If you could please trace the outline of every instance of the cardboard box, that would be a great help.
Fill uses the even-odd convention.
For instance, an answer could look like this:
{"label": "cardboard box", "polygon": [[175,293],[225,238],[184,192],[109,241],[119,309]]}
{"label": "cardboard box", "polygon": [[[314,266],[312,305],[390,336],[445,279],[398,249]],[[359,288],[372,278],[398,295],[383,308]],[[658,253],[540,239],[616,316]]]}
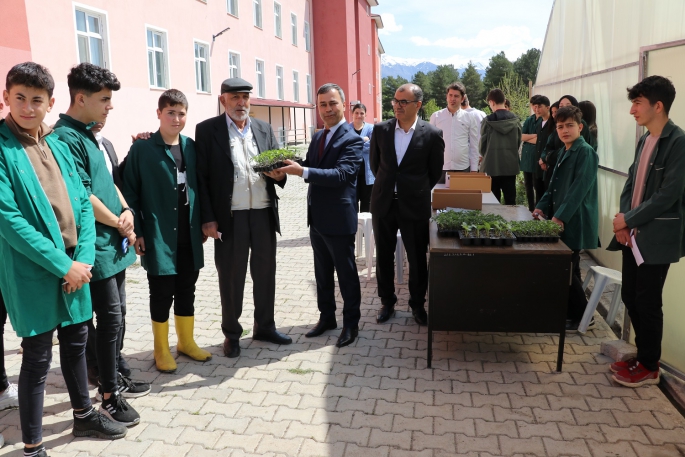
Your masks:
{"label": "cardboard box", "polygon": [[482,210],[482,192],[478,190],[457,190],[445,188],[441,188],[437,187],[433,189],[432,200],[432,209],[443,209],[448,207],[469,209],[474,210]]}
{"label": "cardboard box", "polygon": [[484,192],[491,192],[491,177],[481,173],[461,173],[449,172],[449,188],[455,190],[478,190]]}

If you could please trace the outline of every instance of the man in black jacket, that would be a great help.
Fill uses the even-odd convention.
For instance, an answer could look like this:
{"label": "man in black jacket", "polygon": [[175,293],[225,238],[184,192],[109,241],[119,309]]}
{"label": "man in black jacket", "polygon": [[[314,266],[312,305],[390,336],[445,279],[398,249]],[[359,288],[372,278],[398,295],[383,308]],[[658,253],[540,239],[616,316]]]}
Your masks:
{"label": "man in black jacket", "polygon": [[215,239],[215,261],[218,273],[222,308],[222,328],[225,338],[223,349],[225,355],[232,358],[240,355],[239,341],[243,330],[239,322],[242,311],[244,286],[249,256],[255,309],[254,316],[253,339],[267,341],[277,344],[290,344],[292,339],[276,330],[274,316],[276,257],[276,232],[280,232],[275,184],[283,187],[286,181],[285,175],[272,172],[264,176],[253,171],[249,159],[266,150],[277,149],[278,145],[272,129],[268,123],[249,117],[251,84],[240,78],[229,78],[222,83],[220,101],[227,112],[196,125],[195,141],[203,235]]}
{"label": "man in black jacket", "polygon": [[370,166],[376,177],[371,198],[372,223],[376,244],[377,264],[376,271],[378,291],[382,306],[377,315],[377,323],[385,322],[394,315],[397,298],[394,287],[394,257],[398,228],[401,234],[409,265],[409,302],[415,321],[420,325],[427,325],[427,316],[424,306],[428,283],[428,272],[426,254],[429,241],[429,221],[431,214],[431,191],[442,175],[445,145],[441,130],[418,118],[418,112],[422,105],[423,92],[418,85],[406,84],[397,89],[392,103],[396,118],[378,124],[374,127],[370,148]]}

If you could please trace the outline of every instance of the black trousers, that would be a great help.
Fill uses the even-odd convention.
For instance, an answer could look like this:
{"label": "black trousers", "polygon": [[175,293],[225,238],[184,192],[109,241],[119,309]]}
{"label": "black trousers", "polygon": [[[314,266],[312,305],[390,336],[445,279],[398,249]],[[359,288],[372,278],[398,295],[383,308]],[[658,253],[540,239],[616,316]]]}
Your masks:
{"label": "black trousers", "polygon": [[587,306],[587,299],[582,286],[583,282],[581,278],[580,261],[580,250],[573,250],[572,259],[572,280],[569,291],[567,314],[567,318],[575,322],[581,320]]}
{"label": "black trousers", "polygon": [[125,309],[125,269],[111,277],[90,283],[92,304],[95,317],[96,351],[100,384],[104,393],[114,392],[118,385],[117,375],[120,352],[119,338],[123,319],[123,309]]}
{"label": "black trousers", "polygon": [[250,272],[253,283],[254,315],[254,332],[275,330],[274,313],[276,262],[276,239],[275,226],[270,214],[271,208],[257,209],[233,211],[231,230],[223,233],[222,240],[215,240],[215,262],[218,272],[222,311],[222,330],[225,337],[237,341],[242,335],[243,329],[239,322],[243,307],[243,296],[249,257]]}
{"label": "black trousers", "polygon": [[373,184],[369,185],[366,184],[365,166],[363,163],[360,167],[359,172],[357,176],[356,189],[356,196],[359,208],[359,212],[370,212],[370,203]]}
{"label": "black trousers", "polygon": [[[42,422],[45,388],[45,384],[52,358],[52,344],[53,330],[35,336],[23,338],[21,345],[23,352],[18,385],[19,409],[22,439],[25,444],[36,444],[42,442]],[[88,386],[85,355],[85,350],[88,330],[86,322],[57,328],[59,343],[61,369],[69,395],[72,408],[76,410],[90,408],[91,404]]]}
{"label": "black trousers", "polygon": [[[88,320],[88,340],[86,348],[86,361],[88,367],[98,368],[97,353],[97,334],[93,320],[94,319]],[[126,304],[125,289],[122,290],[121,313],[121,324],[117,340],[118,347],[117,366],[122,357],[121,352],[123,349],[126,325],[125,321],[126,313]],[[125,281],[125,270],[123,272]]]}
{"label": "black trousers", "polygon": [[339,286],[343,301],[343,326],[349,328],[358,328],[360,317],[361,293],[359,277],[356,265],[354,252],[355,234],[345,235],[329,235],[321,233],[310,225],[310,238],[314,256],[314,264],[317,293],[317,303],[321,320],[330,322],[336,320],[335,314],[336,310],[334,270],[337,274]]}
{"label": "black trousers", "polygon": [[523,174],[528,206],[529,210],[532,212],[541,199],[546,189],[544,179],[540,177],[537,177],[535,173],[525,172]]}
{"label": "black trousers", "polygon": [[515,205],[516,199],[516,176],[491,176],[491,190],[499,202],[500,201],[503,193],[505,205]]}
{"label": "black trousers", "polygon": [[635,331],[635,341],[637,348],[637,360],[648,369],[654,371],[658,369],[661,356],[661,343],[663,331],[662,291],[670,264],[643,264],[638,267],[630,248],[623,247],[622,276],[622,298]]}
{"label": "black trousers", "polygon": [[199,270],[194,269],[193,251],[191,246],[178,246],[177,251],[177,274],[171,275],[147,275],[150,293],[150,309],[151,319],[156,322],[163,323],[168,321],[171,307],[173,302],[175,316],[194,316],[195,285],[199,276]]}
{"label": "black trousers", "polygon": [[397,301],[394,289],[396,236],[399,229],[405,248],[409,265],[409,278],[408,285],[410,294],[409,305],[413,308],[419,308],[424,306],[428,283],[428,267],[426,255],[429,241],[429,220],[410,220],[399,216],[398,200],[394,200],[387,215],[380,217],[374,214],[372,219],[376,248],[377,265],[376,270],[379,297],[383,306],[394,306]]}
{"label": "black trousers", "polygon": [[6,373],[4,357],[4,328],[6,323],[7,317],[7,313],[3,296],[0,290],[0,392],[2,392],[9,387],[9,382]]}

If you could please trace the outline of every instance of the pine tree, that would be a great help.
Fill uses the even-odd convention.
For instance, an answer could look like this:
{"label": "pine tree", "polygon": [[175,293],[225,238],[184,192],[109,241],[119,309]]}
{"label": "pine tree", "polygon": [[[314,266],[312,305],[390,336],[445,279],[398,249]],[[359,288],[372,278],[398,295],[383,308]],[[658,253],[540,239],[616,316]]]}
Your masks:
{"label": "pine tree", "polygon": [[431,80],[431,86],[429,91],[423,90],[428,93],[425,99],[434,99],[440,108],[444,108],[447,106],[446,97],[446,88],[452,83],[459,80],[459,74],[452,64],[447,65],[440,65],[433,71],[428,74]]}
{"label": "pine tree", "polygon": [[530,81],[535,84],[541,52],[539,49],[531,48],[519,57],[513,64],[514,71],[521,77],[522,81],[526,84]]}
{"label": "pine tree", "polygon": [[484,80],[484,89],[486,92],[494,88],[500,87],[501,81],[504,75],[514,70],[512,62],[508,60],[503,50],[501,52],[492,56],[486,69]]}
{"label": "pine tree", "polygon": [[469,100],[470,106],[481,109],[485,104],[484,100],[485,96],[483,93],[484,87],[481,77],[474,65],[470,60],[468,64],[461,76],[461,80],[465,87]]}

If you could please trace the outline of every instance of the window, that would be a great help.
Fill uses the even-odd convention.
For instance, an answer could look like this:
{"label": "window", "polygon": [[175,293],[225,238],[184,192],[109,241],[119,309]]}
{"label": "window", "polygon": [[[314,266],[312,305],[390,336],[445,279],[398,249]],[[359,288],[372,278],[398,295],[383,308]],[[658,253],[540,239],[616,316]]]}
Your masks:
{"label": "window", "polygon": [[298,71],[293,70],[293,90],[294,96],[293,98],[294,102],[299,102],[299,75]]}
{"label": "window", "polygon": [[307,103],[312,103],[312,96],[311,79],[311,75],[307,74],[306,77],[306,83],[307,99]]}
{"label": "window", "polygon": [[262,0],[253,0],[253,11],[254,25],[259,28],[262,28]]}
{"label": "window", "polygon": [[227,0],[227,12],[232,15],[237,17],[238,15],[238,0]]}
{"label": "window", "polygon": [[166,51],[166,33],[158,30],[147,29],[147,49],[148,59],[149,83],[151,87],[160,88],[167,88],[168,84],[168,77]]}
{"label": "window", "polygon": [[291,19],[292,39],[292,44],[296,46],[297,46],[297,16],[293,13],[291,13]]}
{"label": "window", "polygon": [[209,48],[207,44],[199,42],[195,42],[194,45],[195,70],[196,78],[196,90],[199,92],[203,92],[210,93],[209,70],[209,63],[208,58],[209,52]]}
{"label": "window", "polygon": [[371,48],[370,44],[367,45],[368,49],[368,55],[371,55]]}
{"label": "window", "polygon": [[75,10],[76,30],[76,34],[78,46],[79,63],[87,62],[101,67],[108,68],[105,55],[106,49],[105,30],[105,15],[77,9]]}
{"label": "window", "polygon": [[275,32],[275,36],[282,38],[282,19],[281,6],[278,2],[274,2],[274,14]]}
{"label": "window", "polygon": [[372,92],[372,85],[373,84],[369,83],[369,93],[371,96]]}
{"label": "window", "polygon": [[304,24],[304,31],[305,51],[308,51],[307,52],[311,51],[310,32],[310,26],[309,22],[305,21]]}
{"label": "window", "polygon": [[240,54],[233,52],[229,52],[229,77],[234,78],[241,77],[240,60]]}
{"label": "window", "polygon": [[277,91],[277,99],[279,100],[283,100],[284,98],[283,71],[283,67],[279,66],[276,66]]}
{"label": "window", "polygon": [[264,65],[264,61],[256,59],[256,68],[257,90],[257,96],[261,98],[265,98],[265,82]]}

